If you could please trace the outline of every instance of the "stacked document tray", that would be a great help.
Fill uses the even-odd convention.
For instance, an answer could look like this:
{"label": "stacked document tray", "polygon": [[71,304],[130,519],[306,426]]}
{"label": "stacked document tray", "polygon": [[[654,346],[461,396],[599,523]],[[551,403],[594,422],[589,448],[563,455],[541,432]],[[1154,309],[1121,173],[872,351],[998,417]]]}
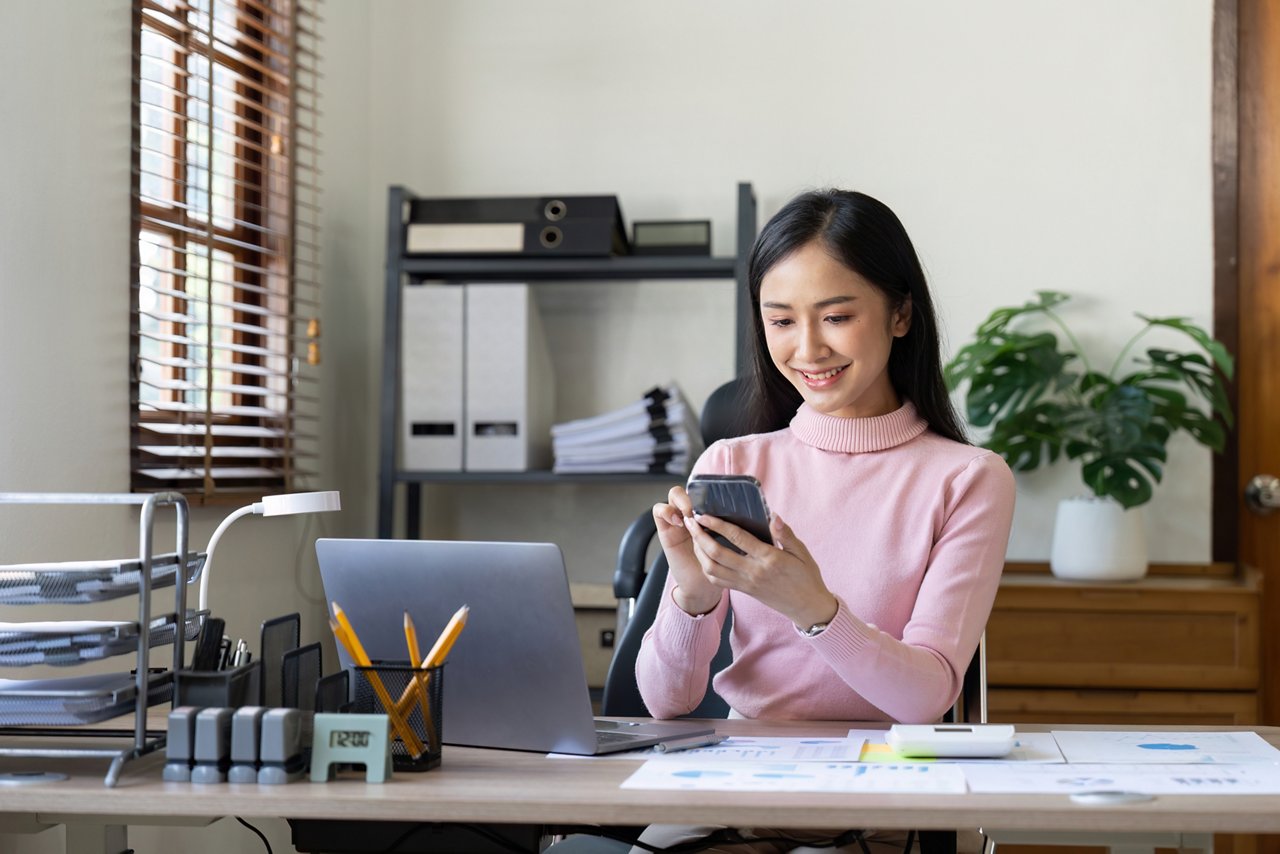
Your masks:
{"label": "stacked document tray", "polygon": [[[138,692],[134,675],[127,672],[59,679],[31,680],[0,679],[0,726],[53,726],[86,724],[110,719],[134,711]],[[172,693],[172,672],[152,674],[148,682],[147,706],[169,701]]]}
{"label": "stacked document tray", "polygon": [[[102,601],[138,594],[142,563],[138,557],[124,559],[0,565],[0,604],[33,604],[84,603]],[[174,585],[178,562],[174,553],[155,556],[152,560],[151,575],[152,590]],[[198,576],[205,558],[205,554],[189,553],[186,561],[188,582]]]}
{"label": "stacked document tray", "polygon": [[[56,665],[63,666],[137,652],[139,628],[137,621],[80,621],[0,622],[0,666]],[[166,614],[152,620],[148,641],[151,648],[173,643],[177,621],[177,614]],[[184,621],[184,638],[194,641],[207,612],[189,612]]]}

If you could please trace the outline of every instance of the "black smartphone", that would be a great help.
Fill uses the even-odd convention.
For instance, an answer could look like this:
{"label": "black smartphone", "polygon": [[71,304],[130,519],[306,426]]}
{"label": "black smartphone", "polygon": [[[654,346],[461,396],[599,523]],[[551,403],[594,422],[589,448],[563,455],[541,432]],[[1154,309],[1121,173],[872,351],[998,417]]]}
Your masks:
{"label": "black smartphone", "polygon": [[[747,475],[698,475],[690,480],[686,490],[692,502],[695,515],[711,515],[737,525],[766,544],[774,543],[769,528],[770,516],[760,484],[754,477]],[[722,544],[741,554],[745,554],[721,535],[708,531]]]}

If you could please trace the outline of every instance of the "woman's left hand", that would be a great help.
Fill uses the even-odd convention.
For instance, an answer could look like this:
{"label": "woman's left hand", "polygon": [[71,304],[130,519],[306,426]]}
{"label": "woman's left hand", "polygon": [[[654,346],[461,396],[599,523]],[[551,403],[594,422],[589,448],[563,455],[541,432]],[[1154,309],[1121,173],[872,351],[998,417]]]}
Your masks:
{"label": "woman's left hand", "polygon": [[[783,520],[774,515],[769,528],[776,545],[765,543],[733,524],[713,516],[703,515],[685,519],[704,575],[712,584],[747,594],[786,617],[801,628],[831,621],[838,609],[838,601],[824,583],[819,568],[806,547]],[[745,553],[740,555],[717,541],[710,532],[719,533]]]}

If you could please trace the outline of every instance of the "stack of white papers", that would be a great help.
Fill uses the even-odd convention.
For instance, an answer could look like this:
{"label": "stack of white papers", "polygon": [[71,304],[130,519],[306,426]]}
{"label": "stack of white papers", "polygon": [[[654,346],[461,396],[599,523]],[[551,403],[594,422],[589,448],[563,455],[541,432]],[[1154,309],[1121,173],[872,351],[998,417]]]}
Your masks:
{"label": "stack of white papers", "polygon": [[665,473],[685,475],[703,448],[697,417],[677,385],[673,382],[650,390],[640,400],[619,409],[591,417],[554,425],[551,429],[554,460],[553,470],[557,473]]}

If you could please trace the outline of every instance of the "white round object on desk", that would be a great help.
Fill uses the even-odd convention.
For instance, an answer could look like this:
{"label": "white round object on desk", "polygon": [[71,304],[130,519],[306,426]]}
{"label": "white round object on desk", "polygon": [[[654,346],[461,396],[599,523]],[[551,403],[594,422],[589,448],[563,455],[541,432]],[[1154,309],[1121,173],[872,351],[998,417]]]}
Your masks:
{"label": "white round object on desk", "polygon": [[1070,795],[1071,802],[1087,805],[1111,805],[1137,803],[1154,800],[1154,795],[1140,792],[1107,790],[1109,791],[1095,791],[1075,792]]}

